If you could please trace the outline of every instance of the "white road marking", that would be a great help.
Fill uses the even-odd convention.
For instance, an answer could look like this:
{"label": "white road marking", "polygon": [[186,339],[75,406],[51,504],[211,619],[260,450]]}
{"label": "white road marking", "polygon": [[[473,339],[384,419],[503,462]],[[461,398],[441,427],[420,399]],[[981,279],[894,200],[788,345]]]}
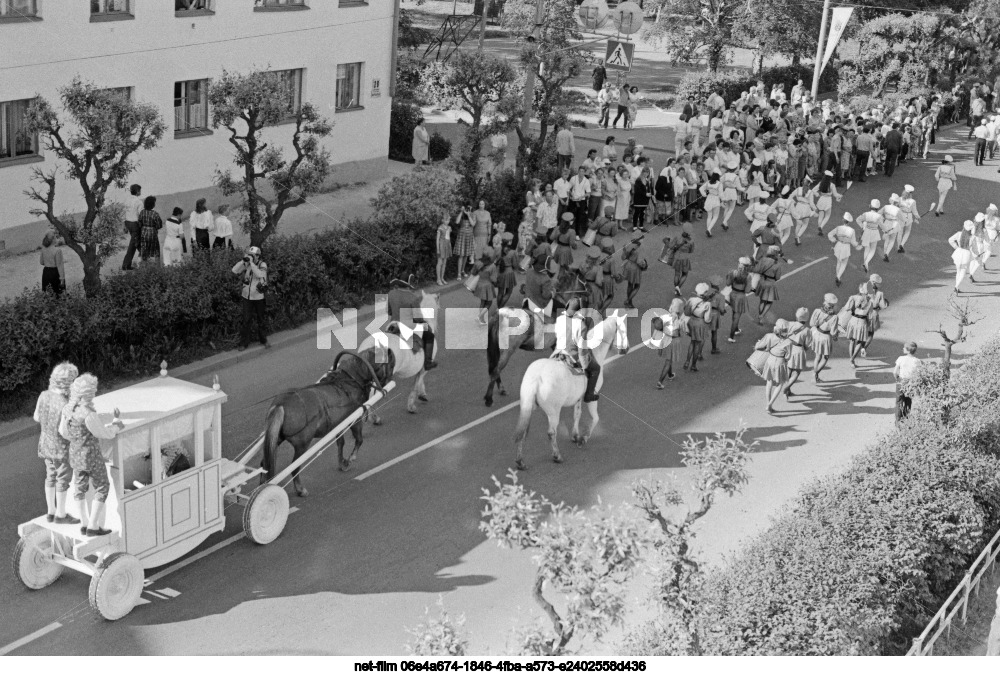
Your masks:
{"label": "white road marking", "polygon": [[[358,481],[362,481],[422,452],[448,440],[466,431],[482,424],[502,414],[519,406],[520,401],[518,399],[488,414],[476,419],[437,438],[392,459],[354,478]],[[614,353],[605,363],[606,367],[622,356]],[[641,343],[631,346],[626,355],[631,354],[643,345]]]}
{"label": "white road marking", "polygon": [[161,589],[160,588],[159,593],[160,593],[171,598],[178,597],[181,593],[177,591],[169,588]]}
{"label": "white road marking", "polygon": [[7,655],[31,642],[40,638],[61,627],[62,623],[54,622],[22,638],[0,648],[0,656]]}
{"label": "white road marking", "polygon": [[780,281],[789,277],[808,268],[825,260],[829,258],[829,256],[825,256],[818,259],[809,262],[783,275]]}

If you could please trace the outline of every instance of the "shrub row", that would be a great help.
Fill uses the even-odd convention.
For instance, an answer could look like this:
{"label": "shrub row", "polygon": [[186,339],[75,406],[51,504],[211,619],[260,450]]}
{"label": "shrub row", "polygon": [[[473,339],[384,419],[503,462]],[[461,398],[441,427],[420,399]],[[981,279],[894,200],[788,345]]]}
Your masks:
{"label": "shrub row", "polygon": [[[768,94],[775,83],[783,84],[786,96],[790,96],[791,89],[801,78],[807,86],[811,85],[813,74],[813,66],[800,64],[763,69],[759,76],[746,69],[721,71],[715,74],[707,72],[690,72],[682,77],[677,89],[677,101],[682,104],[690,95],[697,99],[707,97],[713,92],[719,92],[728,104],[740,97],[741,93],[756,85],[758,80],[762,80]],[[821,93],[835,90],[837,85],[837,69],[831,66],[826,69],[821,77],[819,89]]]}
{"label": "shrub row", "polygon": [[767,530],[755,538],[722,569],[709,576],[701,622],[707,654],[884,655],[904,653],[1000,524],[1000,337],[989,343],[947,382],[932,371],[921,379],[925,384],[909,421],[853,460],[846,472],[814,480],[784,509]]}
{"label": "shrub row", "polygon": [[[71,288],[59,299],[35,287],[0,305],[0,415],[28,412],[37,392],[45,387],[52,365],[67,359],[105,379],[153,374],[162,359],[175,366],[237,344],[240,324],[240,279],[230,271],[240,256],[234,252],[213,252],[211,258],[199,257],[169,268],[150,263],[133,272],[105,277],[100,297],[86,299],[79,288]],[[270,330],[286,329],[314,319],[318,306],[337,310],[371,301],[376,291],[387,288],[390,279],[413,272],[427,280],[433,273],[433,229],[390,223],[354,221],[342,228],[313,235],[273,236],[262,247],[277,301],[268,306]]]}

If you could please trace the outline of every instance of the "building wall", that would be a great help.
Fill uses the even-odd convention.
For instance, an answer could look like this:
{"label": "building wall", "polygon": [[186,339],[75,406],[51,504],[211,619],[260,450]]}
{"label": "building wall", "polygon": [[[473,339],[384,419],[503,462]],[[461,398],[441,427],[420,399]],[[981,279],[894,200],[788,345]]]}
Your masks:
{"label": "building wall", "polygon": [[[270,70],[304,69],[301,100],[313,102],[335,125],[325,144],[337,165],[331,181],[350,184],[386,169],[390,107],[389,88],[394,6],[386,0],[341,5],[340,0],[311,0],[303,11],[254,11],[254,0],[214,0],[215,15],[176,17],[171,0],[132,0],[134,20],[92,22],[87,1],[40,0],[41,21],[0,24],[0,101],[24,99],[40,94],[56,104],[59,89],[77,75],[102,87],[133,87],[133,98],[157,105],[169,128],[159,148],[139,154],[139,167],[128,181],[143,184],[143,195],[172,195],[210,187],[216,169],[232,166],[232,150],[225,129],[215,130],[212,135],[174,138],[174,82],[217,77],[225,70],[245,72],[254,68]],[[12,165],[0,163],[0,237],[9,253],[36,247],[44,229],[28,212],[33,203],[23,195],[33,169],[55,166],[50,152],[42,161]],[[334,112],[337,63],[363,62],[361,81],[361,110]],[[56,212],[82,210],[83,202],[73,184],[63,179],[58,185]],[[267,140],[290,149],[291,125],[281,125],[266,132]],[[372,96],[373,80],[380,80],[380,96]],[[124,190],[108,193],[112,199],[124,197]]]}

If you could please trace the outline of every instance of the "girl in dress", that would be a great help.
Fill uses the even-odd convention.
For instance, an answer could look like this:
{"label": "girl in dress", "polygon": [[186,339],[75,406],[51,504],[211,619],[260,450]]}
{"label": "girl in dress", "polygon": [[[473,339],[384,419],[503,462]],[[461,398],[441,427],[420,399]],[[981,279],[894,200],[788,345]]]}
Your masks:
{"label": "girl in dress", "polygon": [[831,214],[832,204],[832,199],[835,198],[837,202],[841,201],[842,197],[838,192],[833,182],[834,175],[832,171],[827,170],[819,184],[812,191],[812,196],[816,198],[815,204],[818,215],[818,232],[820,237],[824,235],[823,228],[829,220]]}
{"label": "girl in dress", "polygon": [[479,261],[472,270],[472,274],[478,274],[479,279],[473,294],[480,300],[480,309],[478,319],[480,324],[486,325],[488,313],[493,302],[497,297],[498,270],[489,253],[484,253]]}
{"label": "girl in dress", "polygon": [[739,191],[739,178],[736,172],[738,168],[738,164],[736,160],[732,160],[726,165],[724,174],[721,181],[722,185],[722,195],[723,213],[722,226],[723,230],[728,231],[729,227],[729,221],[736,207]]}
{"label": "girl in dress", "polygon": [[555,252],[552,257],[553,261],[559,265],[560,269],[567,269],[573,265],[573,250],[577,248],[577,238],[573,226],[574,218],[572,213],[564,213],[555,240]]}
{"label": "girl in dress", "polygon": [[881,207],[880,201],[876,199],[871,201],[870,206],[871,210],[858,217],[858,223],[862,229],[861,244],[865,251],[863,262],[863,269],[867,274],[869,264],[874,257],[879,243],[882,239],[881,229],[882,223],[882,218],[878,211]]}
{"label": "girl in dress", "polygon": [[801,372],[808,367],[806,350],[811,346],[811,334],[807,323],[810,317],[808,309],[803,307],[796,310],[795,321],[789,323],[788,339],[791,349],[788,358],[788,364],[789,376],[784,388],[786,400],[793,396],[792,387],[797,381]]}
{"label": "girl in dress", "polygon": [[832,342],[838,339],[838,319],[836,311],[837,298],[834,294],[824,294],[824,303],[822,307],[814,310],[809,323],[812,329],[812,340],[814,355],[813,373],[815,382],[820,382],[820,373],[826,366],[832,352]]}
{"label": "girl in dress", "polygon": [[869,281],[869,286],[871,305],[868,317],[868,339],[862,347],[860,351],[860,356],[867,359],[867,347],[870,346],[876,333],[881,328],[880,311],[888,307],[889,303],[882,292],[879,289],[879,285],[883,282],[881,276],[877,274],[871,274]]}
{"label": "girl in dress", "polygon": [[1000,247],[1000,212],[995,204],[991,203],[987,209],[984,222],[984,227],[989,245],[987,250],[984,254],[982,265],[985,271],[988,258],[1000,254],[998,250]]}
{"label": "girl in dress", "polygon": [[946,198],[949,192],[953,189],[957,192],[957,176],[951,155],[946,155],[942,163],[937,169],[934,176],[937,181],[937,185],[939,196],[935,213],[938,217],[944,213],[943,209]]}
{"label": "girl in dress", "polygon": [[756,343],[755,350],[765,352],[767,356],[759,374],[766,384],[766,396],[767,402],[766,411],[770,414],[774,413],[773,405],[784,387],[788,377],[787,359],[791,349],[790,343],[787,339],[788,331],[787,322],[783,319],[778,319],[773,330]]}
{"label": "girl in dress", "polygon": [[702,360],[702,352],[705,340],[708,336],[712,309],[711,303],[706,299],[710,292],[710,285],[701,282],[695,289],[695,295],[688,299],[684,306],[684,313],[688,318],[688,333],[691,339],[685,359],[683,369],[692,372],[699,372],[697,366],[698,361]]}
{"label": "girl in dress", "polygon": [[156,196],[147,196],[144,201],[143,208],[138,217],[141,230],[140,245],[140,257],[144,262],[151,258],[160,256],[160,250],[158,232],[164,226],[160,215],[155,211]]}
{"label": "girl in dress", "polygon": [[834,244],[834,255],[836,260],[835,277],[835,284],[839,287],[842,282],[842,276],[846,269],[851,252],[852,247],[857,250],[861,250],[862,246],[858,244],[855,230],[850,224],[853,220],[852,214],[845,212],[843,216],[843,223],[831,231],[828,236],[829,241]]}
{"label": "girl in dress", "polygon": [[232,237],[233,235],[233,228],[231,220],[228,218],[229,204],[223,204],[218,207],[214,225],[211,232],[212,236],[212,248],[233,249]]}
{"label": "girl in dress", "polygon": [[183,209],[179,207],[174,207],[171,217],[166,220],[165,227],[165,235],[162,252],[162,262],[164,266],[168,266],[181,263],[182,255],[183,248],[182,244],[184,233],[181,218],[183,213]]}
{"label": "girl in dress", "polygon": [[639,246],[634,243],[630,243],[622,252],[622,256],[624,260],[624,276],[627,283],[627,295],[625,307],[632,310],[634,307],[633,301],[640,288],[642,276],[642,272],[648,268],[648,262],[644,259],[639,260]]}
{"label": "girl in dress", "polygon": [[596,187],[601,197],[601,213],[606,213],[609,207],[612,212],[611,218],[614,219],[614,213],[616,206],[618,190],[617,183],[617,174],[615,169],[610,165],[608,165],[601,181]]}
{"label": "girl in dress", "polygon": [[682,288],[691,269],[690,255],[694,252],[694,243],[692,237],[692,229],[690,224],[685,223],[679,236],[663,239],[664,244],[668,245],[672,253],[672,265],[674,269],[675,295],[682,295]]}
{"label": "girl in dress", "polygon": [[491,215],[486,209],[486,202],[481,199],[478,203],[478,208],[472,212],[474,255],[475,259],[480,259],[488,246],[492,227],[492,222]]}
{"label": "girl in dress", "polygon": [[790,211],[794,222],[794,235],[797,243],[801,241],[801,237],[805,232],[808,227],[811,218],[815,211],[815,206],[813,202],[812,192],[807,188],[809,180],[807,177],[804,185],[795,188],[791,195],[791,207]]}
{"label": "girl in dress", "polygon": [[684,314],[685,302],[680,298],[674,298],[666,315],[661,316],[658,323],[655,318],[653,325],[654,330],[661,330],[664,336],[658,354],[666,359],[657,382],[656,388],[662,390],[664,379],[672,380],[675,376],[672,366],[682,363],[686,355],[686,347],[684,337],[686,333],[687,318]]}
{"label": "girl in dress", "polygon": [[462,211],[459,217],[459,227],[454,248],[454,253],[458,258],[458,279],[461,280],[467,277],[466,266],[467,262],[473,260],[474,248],[473,228],[470,213],[468,207],[463,207]]}
{"label": "girl in dress", "polygon": [[721,292],[724,285],[722,277],[718,275],[713,275],[709,280],[710,291],[707,299],[710,303],[712,307],[711,318],[709,322],[709,326],[711,341],[711,354],[719,354],[722,352],[718,348],[718,334],[721,327],[721,319],[727,312],[727,301]]}
{"label": "girl in dress", "polygon": [[981,212],[976,214],[974,221],[974,227],[970,244],[970,250],[972,254],[972,258],[969,265],[969,276],[971,280],[975,273],[984,263],[985,257],[990,256],[990,246],[987,234],[985,228],[985,223],[986,215]]}
{"label": "girl in dress", "polygon": [[647,231],[645,227],[646,212],[651,200],[653,188],[650,174],[650,170],[648,166],[644,166],[641,171],[639,177],[635,182],[633,188],[633,207],[632,228],[630,231],[640,230],[642,233]]}
{"label": "girl in dress", "polygon": [[704,199],[704,207],[707,212],[706,231],[706,237],[712,238],[712,230],[719,217],[722,203],[721,199],[723,190],[719,174],[713,172],[708,178],[707,182],[701,185],[699,191]]}
{"label": "girl in dress", "polygon": [[[782,246],[786,243],[791,233],[793,225],[793,218],[791,212],[792,204],[792,200],[788,197],[790,190],[787,186],[781,189],[781,196],[773,202],[768,212],[775,215],[776,226]],[[800,245],[800,240],[796,236],[796,245]]]}
{"label": "girl in dress", "polygon": [[758,199],[762,193],[767,189],[766,179],[763,173],[762,163],[759,158],[754,158],[747,173],[747,178],[746,197],[752,202]]}
{"label": "girl in dress", "polygon": [[899,202],[900,210],[900,232],[897,251],[899,253],[905,253],[904,247],[910,236],[914,222],[919,223],[920,216],[913,194],[914,189],[912,185],[905,185]]}
{"label": "girl in dress", "polygon": [[501,236],[501,241],[498,250],[500,254],[498,261],[497,300],[497,308],[505,307],[511,296],[516,284],[516,272],[519,262],[519,257],[516,251],[511,248],[513,237],[511,233],[505,231]]}
{"label": "girl in dress", "polygon": [[767,203],[768,193],[761,190],[756,197],[756,203],[752,203],[745,209],[744,214],[750,225],[750,230],[751,236],[766,227],[768,222],[768,215],[771,210]]}
{"label": "girl in dress", "polygon": [[673,186],[672,186],[674,198],[673,204],[674,214],[674,225],[680,225],[682,220],[686,223],[688,215],[686,209],[687,203],[688,185],[686,179],[686,172],[681,164],[676,164],[672,169]]}
{"label": "girl in dress", "polygon": [[749,290],[749,275],[751,270],[752,262],[750,258],[746,256],[739,258],[737,268],[727,273],[726,284],[731,289],[729,303],[733,311],[730,334],[727,342],[736,343],[736,336],[742,332],[739,328],[739,321],[748,308],[746,296]]}
{"label": "girl in dress", "polygon": [[446,267],[449,260],[453,253],[451,241],[451,228],[450,224],[451,220],[449,216],[445,214],[441,223],[437,229],[436,236],[437,262],[436,266],[437,284],[442,285],[446,284],[445,275]]}
{"label": "girl in dress", "polygon": [[972,258],[971,247],[972,234],[975,226],[973,221],[966,220],[962,230],[952,235],[948,240],[949,245],[954,249],[952,259],[956,266],[956,278],[954,292],[961,293],[960,286],[969,272],[969,266]]}
{"label": "girl in dress", "polygon": [[708,143],[714,143],[717,135],[723,135],[723,112],[720,110],[713,112],[709,122],[709,126],[707,139]]}
{"label": "girl in dress", "polygon": [[849,298],[842,311],[848,318],[845,330],[845,334],[849,341],[849,353],[851,366],[857,368],[856,360],[863,346],[868,340],[868,317],[871,307],[868,282],[860,284],[858,293]]}
{"label": "girl in dress", "polygon": [[625,229],[629,220],[631,201],[632,183],[629,170],[625,165],[620,165],[615,179],[617,188],[616,194],[615,213],[615,218],[618,223],[619,228]]}
{"label": "girl in dress", "polygon": [[614,254],[615,248],[613,239],[609,237],[604,237],[601,242],[601,250],[603,254],[603,262],[601,265],[603,282],[601,291],[602,301],[599,310],[602,312],[606,311],[614,297],[616,283],[620,283],[624,278],[621,267],[620,267]]}
{"label": "girl in dress", "polygon": [[539,178],[535,178],[530,181],[529,189],[526,195],[526,206],[536,209],[543,201],[545,199],[541,190],[542,182]]}
{"label": "girl in dress", "polygon": [[780,247],[772,245],[768,249],[766,255],[757,262],[753,271],[761,275],[756,292],[759,298],[758,325],[763,325],[763,319],[770,306],[779,299],[776,284],[782,274],[781,252]]}
{"label": "girl in dress", "polygon": [[530,207],[525,207],[522,212],[522,219],[518,227],[517,236],[517,253],[522,256],[529,254],[534,247],[535,239],[535,233],[536,215],[535,210]]}
{"label": "girl in dress", "polygon": [[674,199],[672,170],[671,164],[675,161],[671,158],[667,160],[667,164],[661,171],[654,186],[654,197],[657,204],[657,216],[656,224],[664,224],[667,218],[672,215],[673,199]]}

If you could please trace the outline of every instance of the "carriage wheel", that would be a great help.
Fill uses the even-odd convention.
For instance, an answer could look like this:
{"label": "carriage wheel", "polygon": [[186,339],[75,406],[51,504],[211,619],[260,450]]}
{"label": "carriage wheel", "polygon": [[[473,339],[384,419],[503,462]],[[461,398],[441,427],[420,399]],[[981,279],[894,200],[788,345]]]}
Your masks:
{"label": "carriage wheel", "polygon": [[124,552],[117,552],[110,555],[96,569],[89,586],[89,599],[91,607],[105,619],[111,621],[122,618],[131,612],[140,598],[144,583],[144,570],[138,558]]}
{"label": "carriage wheel", "polygon": [[253,542],[262,545],[268,544],[275,540],[282,532],[287,521],[289,510],[289,498],[287,492],[279,486],[271,484],[266,484],[256,489],[251,495],[244,512],[243,521],[243,528],[246,535]]}
{"label": "carriage wheel", "polygon": [[12,564],[14,573],[25,587],[31,590],[39,590],[55,582],[62,575],[63,567],[52,560],[52,542],[50,533],[42,528],[28,533],[19,540],[14,549]]}

